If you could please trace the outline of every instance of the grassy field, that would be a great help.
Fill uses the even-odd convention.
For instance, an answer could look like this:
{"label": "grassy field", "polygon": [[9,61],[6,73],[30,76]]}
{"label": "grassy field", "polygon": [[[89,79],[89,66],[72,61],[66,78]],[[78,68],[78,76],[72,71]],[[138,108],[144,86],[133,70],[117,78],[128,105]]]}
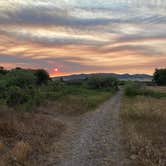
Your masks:
{"label": "grassy field", "polygon": [[164,93],[162,92],[166,93],[166,86],[149,86],[146,88],[154,91],[161,92]]}
{"label": "grassy field", "polygon": [[[118,80],[111,77],[96,77],[83,80],[74,80],[66,81],[62,80],[56,81],[52,81],[44,70],[36,70],[14,69],[9,71],[2,70],[0,77],[0,162],[0,166],[33,166],[40,165],[39,162],[45,156],[49,153],[53,143],[61,139],[62,134],[69,129],[63,118],[68,118],[79,117],[88,111],[92,111],[102,103],[118,91]],[[122,102],[121,111],[121,116],[123,124],[123,129],[124,141],[130,159],[133,159],[133,166],[165,166],[166,142],[165,144],[166,137],[165,133],[166,119],[166,87],[152,86],[145,87],[142,83],[128,82],[125,88],[125,94]],[[56,150],[62,150],[59,146]],[[60,115],[61,118],[56,118]]]}
{"label": "grassy field", "polygon": [[[153,95],[152,96],[148,95],[149,96],[143,95],[135,95],[134,97],[126,96],[124,97],[123,102],[121,108],[121,117],[123,121],[123,133],[125,138],[125,142],[126,148],[129,153],[129,157],[133,160],[133,165],[140,166],[164,166],[166,163],[166,136],[165,132],[166,120],[166,106],[165,108],[166,101],[166,97],[159,98]],[[158,93],[165,93],[166,87],[148,87],[152,92],[152,90]]]}
{"label": "grassy field", "polygon": [[[59,109],[59,111],[60,111],[66,114],[70,114],[73,115],[73,113],[76,114],[80,114],[93,110],[99,105],[113,95],[116,91],[107,89],[103,89],[97,90],[89,89],[82,87],[76,87],[72,86],[67,90],[66,95],[65,95],[58,99],[55,103],[58,105],[60,105],[61,109]],[[57,111],[58,111],[58,109],[56,110]]]}

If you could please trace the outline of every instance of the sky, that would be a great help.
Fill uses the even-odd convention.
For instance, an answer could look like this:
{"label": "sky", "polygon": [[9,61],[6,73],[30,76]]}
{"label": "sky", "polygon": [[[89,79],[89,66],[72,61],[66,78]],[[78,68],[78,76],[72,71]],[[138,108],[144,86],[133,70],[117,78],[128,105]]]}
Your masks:
{"label": "sky", "polygon": [[0,65],[8,69],[17,67],[30,68],[42,68],[47,70],[51,76],[84,73],[132,73],[143,73],[152,74],[155,68],[159,68],[166,67],[166,0],[83,0],[0,0]]}

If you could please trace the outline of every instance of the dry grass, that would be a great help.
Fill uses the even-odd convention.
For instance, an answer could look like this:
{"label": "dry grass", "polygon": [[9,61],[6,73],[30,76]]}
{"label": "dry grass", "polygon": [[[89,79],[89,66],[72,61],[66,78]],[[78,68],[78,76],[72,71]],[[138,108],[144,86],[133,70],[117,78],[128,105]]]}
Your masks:
{"label": "dry grass", "polygon": [[31,145],[30,147],[29,143],[21,141],[17,143],[12,150],[11,155],[12,159],[17,162],[20,163],[24,163],[28,158],[28,157],[30,154],[32,150]]}
{"label": "dry grass", "polygon": [[4,151],[3,150],[5,149],[5,147],[4,143],[0,142],[0,153]]}
{"label": "dry grass", "polygon": [[133,165],[140,166],[165,166],[166,162],[166,135],[165,131],[166,121],[166,109],[165,105],[166,103],[166,99],[157,99],[149,97],[137,96],[139,97],[131,98],[124,98],[122,106],[121,116],[123,120],[123,128],[124,126],[123,132],[124,130],[126,148],[128,149],[129,153],[129,157],[133,156],[134,155]]}
{"label": "dry grass", "polygon": [[166,94],[166,86],[147,86],[148,89],[161,92],[165,92]]}
{"label": "dry grass", "polygon": [[[73,93],[77,93],[72,95],[70,94],[54,102],[51,101],[44,105],[42,105],[32,112],[30,113],[22,111],[16,112],[18,111],[10,110],[5,106],[0,106],[0,140],[2,140],[7,147],[5,154],[0,155],[0,166],[8,166],[8,165],[12,166],[22,163],[27,166],[38,165],[43,161],[45,156],[53,149],[50,148],[56,147],[55,145],[59,141],[61,135],[64,131],[66,127],[64,122],[55,119],[57,114],[61,114],[63,116],[78,116],[92,109],[112,95],[112,92],[108,92],[106,91],[102,92],[81,89],[81,91],[73,89]],[[53,151],[61,151],[58,148]],[[31,148],[31,153],[29,153]]]}
{"label": "dry grass", "polygon": [[113,93],[114,92],[100,92],[89,95],[81,95],[83,96],[75,95],[68,95],[64,97],[60,100],[52,102],[51,101],[47,102],[47,103],[46,107],[49,109],[46,109],[42,107],[38,107],[37,110],[42,113],[49,114],[53,115],[51,114],[57,113],[69,116],[78,116],[85,113],[89,111],[95,110],[96,107],[105,101],[109,98],[110,98]]}
{"label": "dry grass", "polygon": [[53,117],[39,113],[22,113],[6,111],[7,110],[3,111],[0,111],[0,140],[6,145],[5,152],[6,153],[1,153],[1,149],[3,149],[3,143],[1,147],[1,143],[0,145],[0,166],[13,166],[19,164],[31,166],[33,165],[30,163],[37,163],[38,157],[43,155],[48,152],[51,147],[53,142],[60,137],[61,133],[63,132],[65,128],[64,124],[60,121],[54,119],[54,117]]}
{"label": "dry grass", "polygon": [[89,110],[88,107],[88,102],[87,104],[86,99],[80,97],[74,96],[69,96],[64,99],[65,100],[59,101],[52,103],[54,106],[53,105],[54,111],[54,112],[58,112],[63,114],[72,116],[77,115],[83,114],[84,113],[88,111]]}

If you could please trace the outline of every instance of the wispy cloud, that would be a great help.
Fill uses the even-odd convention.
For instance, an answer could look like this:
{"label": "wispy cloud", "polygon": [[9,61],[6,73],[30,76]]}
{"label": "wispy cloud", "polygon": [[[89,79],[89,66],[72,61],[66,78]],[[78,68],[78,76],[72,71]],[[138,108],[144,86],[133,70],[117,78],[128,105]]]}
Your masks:
{"label": "wispy cloud", "polygon": [[143,72],[152,73],[155,67],[163,67],[166,62],[166,12],[166,0],[153,1],[153,0],[146,2],[142,0],[138,1],[132,0],[91,0],[48,0],[29,0],[25,1],[19,0],[1,0],[0,5],[0,59],[1,65],[8,67],[18,66],[38,68],[42,67],[50,71],[55,66],[59,67],[65,74],[84,72],[122,72],[139,73]]}

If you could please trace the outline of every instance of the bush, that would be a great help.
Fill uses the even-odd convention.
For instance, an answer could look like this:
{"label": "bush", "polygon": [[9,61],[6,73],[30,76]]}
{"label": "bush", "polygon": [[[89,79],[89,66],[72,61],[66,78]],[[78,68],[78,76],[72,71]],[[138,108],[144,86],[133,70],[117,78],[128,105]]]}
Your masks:
{"label": "bush", "polygon": [[135,96],[140,94],[141,85],[139,83],[133,82],[128,82],[125,87],[125,94],[128,96],[132,96],[130,97]]}
{"label": "bush", "polygon": [[166,97],[166,93],[162,92],[157,91],[159,92],[155,91],[146,89],[141,93],[145,96],[150,96],[156,98],[161,98]]}
{"label": "bush", "polygon": [[138,83],[134,82],[128,82],[125,88],[125,94],[126,96],[133,97],[139,95],[148,96],[156,98],[159,98],[166,97],[166,93],[154,91],[149,89],[147,89],[142,85]]}
{"label": "bush", "polygon": [[[0,103],[6,104],[10,107],[20,109],[24,111],[28,111],[32,110],[37,106],[42,104],[46,101],[51,100],[55,101],[69,95],[69,94],[77,97],[81,96],[86,99],[90,101],[90,105],[96,105],[100,101],[100,97],[104,100],[108,96],[118,88],[118,82],[115,78],[109,77],[99,77],[91,78],[83,80],[58,81],[54,81],[50,80],[48,73],[44,70],[35,70],[16,68],[17,69],[10,70],[5,74],[0,74]],[[88,96],[95,96],[89,99]],[[104,91],[104,96],[102,96],[102,91]],[[105,96],[106,93],[106,97]]]}
{"label": "bush", "polygon": [[11,86],[17,86],[23,88],[28,87],[30,85],[34,85],[36,82],[36,78],[33,72],[28,70],[19,69],[19,70],[17,69],[13,69],[15,70],[12,70],[8,73],[4,79],[6,80],[6,86],[10,87]]}
{"label": "bush", "polygon": [[66,81],[66,84],[69,85],[79,86],[83,85],[84,80],[80,79],[76,79],[72,80]]}
{"label": "bush", "polygon": [[110,77],[92,77],[94,78],[89,78],[87,82],[88,87],[92,89],[98,89],[109,88],[116,89],[117,91],[118,87],[118,82],[116,78]]}
{"label": "bush", "polygon": [[28,96],[25,91],[26,90],[23,90],[20,88],[16,86],[12,86],[14,87],[11,87],[8,89],[8,93],[7,104],[9,107],[15,107],[21,104],[23,104],[27,102],[28,100]]}

